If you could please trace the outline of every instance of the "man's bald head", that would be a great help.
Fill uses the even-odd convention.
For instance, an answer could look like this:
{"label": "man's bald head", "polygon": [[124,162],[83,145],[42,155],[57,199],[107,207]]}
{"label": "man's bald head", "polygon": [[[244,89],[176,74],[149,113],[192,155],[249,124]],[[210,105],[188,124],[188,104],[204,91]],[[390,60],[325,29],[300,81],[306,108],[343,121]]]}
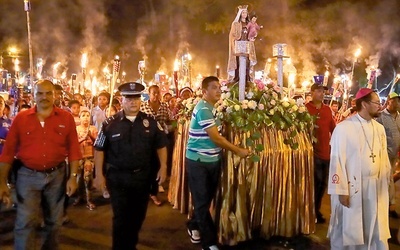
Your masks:
{"label": "man's bald head", "polygon": [[51,81],[46,79],[41,79],[43,80],[38,80],[34,86],[34,91],[36,94],[38,87],[43,86],[51,86],[54,91],[54,85]]}

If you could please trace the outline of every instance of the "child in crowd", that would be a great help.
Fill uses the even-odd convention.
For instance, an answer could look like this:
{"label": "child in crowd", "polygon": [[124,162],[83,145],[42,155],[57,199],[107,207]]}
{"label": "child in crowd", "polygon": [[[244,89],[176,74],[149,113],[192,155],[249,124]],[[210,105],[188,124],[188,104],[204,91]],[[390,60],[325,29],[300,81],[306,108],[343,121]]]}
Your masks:
{"label": "child in crowd", "polygon": [[80,173],[77,178],[78,183],[78,187],[77,194],[78,196],[73,205],[79,204],[85,191],[86,196],[87,208],[90,210],[94,210],[96,206],[91,199],[91,191],[90,191],[93,180],[94,160],[94,151],[93,144],[97,136],[98,132],[95,126],[90,125],[90,111],[86,108],[82,106],[80,113],[80,124],[77,128],[78,138],[80,145],[81,152],[83,157],[80,163]]}
{"label": "child in crowd", "polygon": [[79,101],[75,100],[71,100],[69,103],[69,107],[71,111],[72,116],[74,117],[75,123],[76,126],[80,125],[80,109],[81,105]]}

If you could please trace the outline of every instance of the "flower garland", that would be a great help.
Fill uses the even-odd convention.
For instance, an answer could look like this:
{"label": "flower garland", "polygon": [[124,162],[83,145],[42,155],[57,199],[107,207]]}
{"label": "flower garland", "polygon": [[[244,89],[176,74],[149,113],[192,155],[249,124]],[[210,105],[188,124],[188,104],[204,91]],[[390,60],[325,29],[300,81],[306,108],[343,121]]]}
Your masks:
{"label": "flower garland", "polygon": [[[304,104],[304,100],[300,99],[296,100],[285,97],[281,98],[279,94],[279,88],[272,82],[255,81],[254,83],[248,81],[245,94],[245,100],[241,101],[238,100],[239,92],[238,83],[221,82],[221,88],[222,92],[221,99],[216,103],[215,107],[217,112],[216,115],[225,123],[230,124],[233,130],[240,132],[250,132],[245,146],[253,148],[256,152],[260,152],[265,149],[262,144],[254,145],[254,142],[261,137],[260,129],[267,127],[274,128],[278,130],[290,131],[288,138],[284,138],[284,143],[288,145],[293,149],[297,149],[300,145],[293,139],[299,131],[307,131],[312,138],[312,133],[315,117],[309,114]],[[195,106],[201,98],[198,94],[182,102],[182,108],[180,111],[180,115],[190,119],[191,114]],[[253,162],[259,160],[255,152],[252,157]]]}

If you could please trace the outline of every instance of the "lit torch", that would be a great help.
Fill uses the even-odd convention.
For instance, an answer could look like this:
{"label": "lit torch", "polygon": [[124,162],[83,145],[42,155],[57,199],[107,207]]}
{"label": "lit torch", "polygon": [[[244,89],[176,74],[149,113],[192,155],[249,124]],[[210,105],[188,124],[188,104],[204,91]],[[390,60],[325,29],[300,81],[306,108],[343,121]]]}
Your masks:
{"label": "lit torch", "polygon": [[293,96],[295,93],[296,86],[295,83],[296,74],[294,73],[289,73],[288,80],[289,86],[288,84],[289,92],[289,96]]}
{"label": "lit torch", "polygon": [[58,66],[62,63],[58,62],[57,63],[53,65],[53,78],[56,79],[57,79]]}
{"label": "lit torch", "polygon": [[176,97],[179,97],[178,80],[179,63],[179,61],[177,58],[174,62],[174,66],[173,79],[175,87],[176,95]]}
{"label": "lit torch", "polygon": [[141,60],[143,61],[139,61],[138,66],[138,72],[139,70],[141,84],[145,85],[144,82],[144,76],[146,72],[146,65],[145,60]]}
{"label": "lit torch", "polygon": [[79,85],[78,92],[78,93],[82,93],[81,90],[81,86],[82,84],[82,87],[84,86],[86,79],[86,69],[88,61],[87,54],[88,53],[83,53],[82,56],[81,61],[82,75],[83,81],[82,79],[83,83]]}
{"label": "lit torch", "polygon": [[118,77],[120,70],[121,62],[118,55],[116,55],[113,64],[113,74],[110,91],[111,96],[109,101],[108,114],[108,118],[111,114],[111,107],[114,94],[114,90],[116,81]]}
{"label": "lit torch", "polygon": [[41,74],[43,69],[43,60],[42,58],[38,58],[37,61],[36,68],[37,66],[37,78],[40,79],[42,78]]}
{"label": "lit torch", "polygon": [[327,69],[324,76],[323,85],[323,86],[327,86],[328,82],[329,74],[330,74],[328,70]]}

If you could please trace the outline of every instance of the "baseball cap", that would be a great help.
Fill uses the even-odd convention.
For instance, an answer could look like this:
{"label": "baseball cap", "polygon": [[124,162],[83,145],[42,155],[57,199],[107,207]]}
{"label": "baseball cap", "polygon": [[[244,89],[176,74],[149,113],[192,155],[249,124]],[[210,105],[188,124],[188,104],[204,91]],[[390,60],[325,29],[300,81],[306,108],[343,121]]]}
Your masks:
{"label": "baseball cap", "polygon": [[311,87],[311,91],[315,91],[317,89],[321,89],[328,90],[328,87],[321,85],[323,84],[314,83]]}
{"label": "baseball cap", "polygon": [[400,97],[396,92],[392,92],[388,95],[388,99],[399,98],[400,98]]}

